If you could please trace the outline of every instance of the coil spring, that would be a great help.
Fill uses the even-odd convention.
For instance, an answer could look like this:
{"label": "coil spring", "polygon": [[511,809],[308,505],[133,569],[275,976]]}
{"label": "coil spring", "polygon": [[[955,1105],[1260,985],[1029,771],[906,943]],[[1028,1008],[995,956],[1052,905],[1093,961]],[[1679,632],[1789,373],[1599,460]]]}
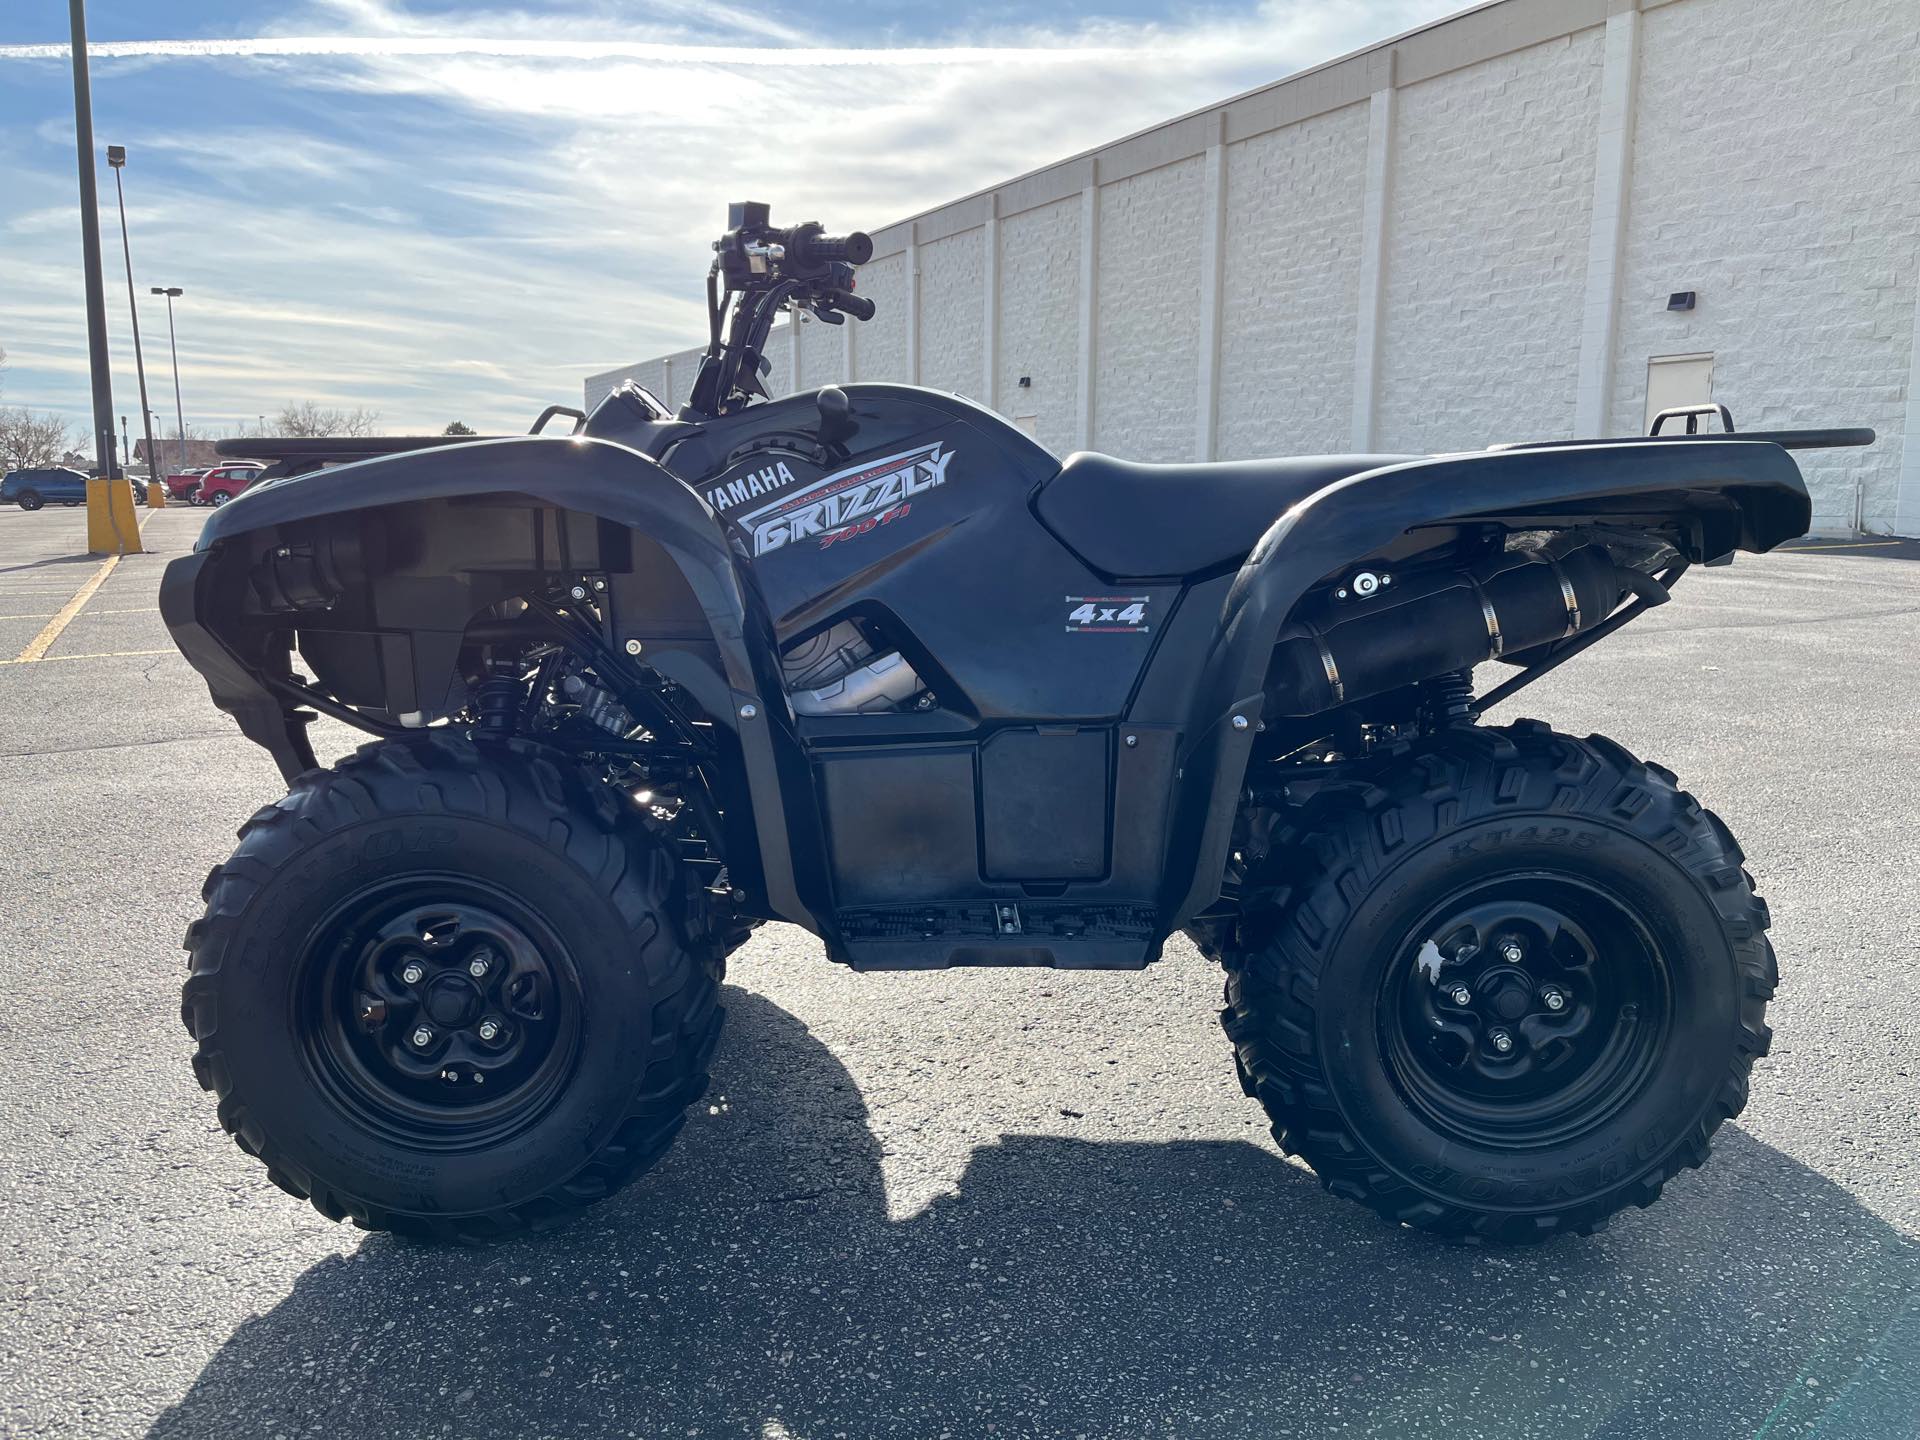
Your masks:
{"label": "coil spring", "polygon": [[1426,723],[1429,730],[1438,730],[1465,723],[1471,719],[1474,690],[1471,669],[1450,671],[1423,684],[1423,699]]}
{"label": "coil spring", "polygon": [[478,715],[477,734],[487,738],[506,738],[513,733],[523,690],[522,683],[517,676],[494,672],[476,686],[475,702]]}

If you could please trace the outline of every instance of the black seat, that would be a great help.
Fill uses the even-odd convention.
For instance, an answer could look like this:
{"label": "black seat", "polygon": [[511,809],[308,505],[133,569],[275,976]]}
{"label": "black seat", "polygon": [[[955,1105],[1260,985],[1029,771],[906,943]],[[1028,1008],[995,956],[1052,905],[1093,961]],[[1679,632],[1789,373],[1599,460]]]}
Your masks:
{"label": "black seat", "polygon": [[1232,563],[1248,554],[1263,532],[1289,507],[1329,484],[1348,476],[1417,457],[1386,455],[1334,455],[1198,464],[1143,464],[1082,451],[1068,457],[1057,474],[1043,484],[1035,499],[1035,511],[1044,525],[1090,567],[1113,579],[1190,575]]}

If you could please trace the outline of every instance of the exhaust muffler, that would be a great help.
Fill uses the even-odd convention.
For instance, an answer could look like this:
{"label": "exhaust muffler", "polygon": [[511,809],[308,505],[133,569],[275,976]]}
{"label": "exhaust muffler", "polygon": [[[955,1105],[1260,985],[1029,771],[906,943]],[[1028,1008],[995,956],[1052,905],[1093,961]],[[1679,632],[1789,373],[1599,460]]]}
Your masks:
{"label": "exhaust muffler", "polygon": [[1591,544],[1555,558],[1533,550],[1511,550],[1468,570],[1398,580],[1391,590],[1381,587],[1364,597],[1350,584],[1348,599],[1330,601],[1322,618],[1290,624],[1279,637],[1265,686],[1270,716],[1308,716],[1491,659],[1499,659],[1571,636],[1611,615],[1629,588],[1605,548]]}

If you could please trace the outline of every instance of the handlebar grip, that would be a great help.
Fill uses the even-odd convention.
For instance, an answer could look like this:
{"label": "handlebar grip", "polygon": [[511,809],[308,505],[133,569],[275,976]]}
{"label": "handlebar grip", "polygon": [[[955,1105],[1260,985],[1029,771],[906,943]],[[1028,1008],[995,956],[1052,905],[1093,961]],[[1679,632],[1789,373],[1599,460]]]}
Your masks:
{"label": "handlebar grip", "polygon": [[872,319],[876,310],[874,301],[847,291],[835,291],[832,296],[833,305],[838,309],[858,320],[864,322]]}
{"label": "handlebar grip", "polygon": [[803,263],[820,264],[839,262],[862,265],[871,259],[873,251],[872,239],[863,232],[853,232],[843,237],[817,235],[809,236],[803,244],[801,258]]}

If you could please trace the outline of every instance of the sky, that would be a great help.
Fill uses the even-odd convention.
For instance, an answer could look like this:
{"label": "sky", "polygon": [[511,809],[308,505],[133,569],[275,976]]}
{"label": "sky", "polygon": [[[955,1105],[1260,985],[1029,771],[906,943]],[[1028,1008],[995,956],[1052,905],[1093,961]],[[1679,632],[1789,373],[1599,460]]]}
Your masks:
{"label": "sky", "polygon": [[[547,403],[578,403],[583,376],[705,340],[702,280],[730,200],[769,201],[777,224],[817,218],[833,231],[873,228],[1452,13],[1464,0],[1082,0],[1017,4],[996,0],[574,0],[494,6],[426,0],[92,0],[87,10],[116,410],[139,424],[127,290],[107,143],[127,146],[126,203],[151,408],[175,425],[166,306],[148,287],[175,285],[180,387],[190,428],[227,434],[293,402],[374,409],[390,433],[437,431],[455,419],[484,431],[522,430]],[[3,0],[0,32],[0,403],[64,412],[86,429],[89,406],[67,6],[59,0]]]}

